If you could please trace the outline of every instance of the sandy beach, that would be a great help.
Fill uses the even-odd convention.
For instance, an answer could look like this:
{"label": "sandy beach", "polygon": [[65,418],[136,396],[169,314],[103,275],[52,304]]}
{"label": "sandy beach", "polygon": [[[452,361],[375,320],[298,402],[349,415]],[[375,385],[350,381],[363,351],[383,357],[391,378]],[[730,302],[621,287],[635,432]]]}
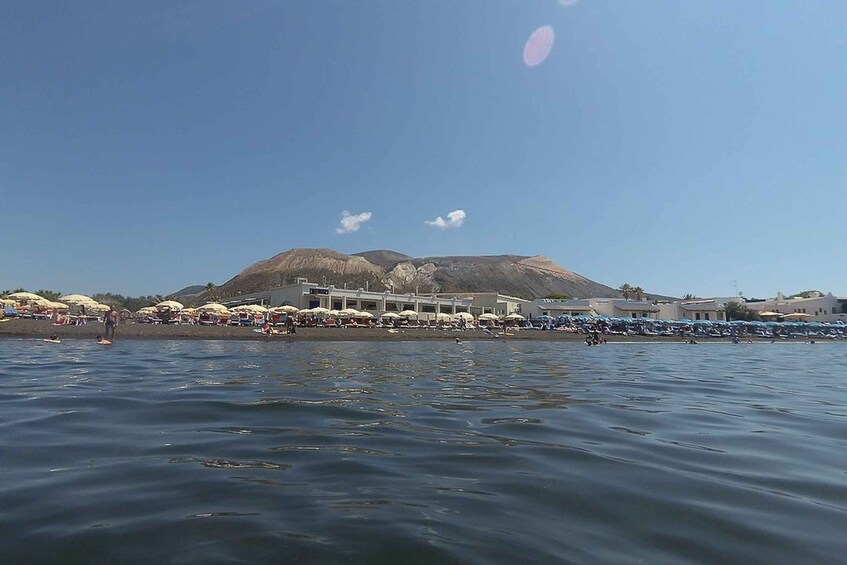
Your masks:
{"label": "sandy beach", "polygon": [[[165,325],[128,323],[117,326],[115,340],[137,339],[263,340],[300,341],[364,341],[373,340],[406,341],[429,340],[483,340],[503,339],[511,340],[572,341],[584,341],[585,335],[559,331],[524,330],[509,332],[510,335],[495,338],[481,330],[458,331],[435,329],[410,329],[391,331],[385,328],[298,328],[295,335],[278,335],[268,336],[255,332],[249,327],[182,325]],[[0,324],[0,338],[46,338],[55,333],[61,339],[93,339],[103,332],[103,323],[92,323],[82,326],[54,326],[50,321],[23,319],[11,319]],[[640,336],[608,336],[608,342],[660,342],[671,343],[683,341],[678,337]],[[728,342],[731,338],[711,338],[702,342]]]}

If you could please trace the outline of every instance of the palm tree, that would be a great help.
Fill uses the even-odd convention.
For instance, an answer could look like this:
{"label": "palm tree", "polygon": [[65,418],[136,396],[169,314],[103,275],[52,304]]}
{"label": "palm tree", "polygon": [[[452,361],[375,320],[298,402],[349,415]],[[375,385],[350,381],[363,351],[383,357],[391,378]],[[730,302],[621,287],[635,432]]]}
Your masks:
{"label": "palm tree", "polygon": [[208,294],[208,299],[211,301],[217,300],[216,286],[213,282],[208,282],[205,287]]}
{"label": "palm tree", "polygon": [[641,301],[644,299],[644,289],[639,286],[637,286],[631,291],[635,294],[636,300]]}
{"label": "palm tree", "polygon": [[689,293],[688,293],[683,296],[683,300],[693,300],[697,298],[696,295]]}
{"label": "palm tree", "polygon": [[628,283],[624,283],[624,284],[620,286],[618,290],[621,292],[625,300],[629,300],[630,297],[633,290],[633,289]]}

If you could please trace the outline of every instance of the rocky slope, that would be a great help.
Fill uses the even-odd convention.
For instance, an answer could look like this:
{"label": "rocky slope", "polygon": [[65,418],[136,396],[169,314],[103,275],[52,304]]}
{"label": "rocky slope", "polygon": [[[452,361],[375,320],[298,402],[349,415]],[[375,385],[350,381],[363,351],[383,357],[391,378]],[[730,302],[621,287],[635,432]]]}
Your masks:
{"label": "rocky slope", "polygon": [[294,282],[299,276],[323,284],[352,288],[367,288],[378,291],[393,289],[398,292],[455,292],[494,291],[528,299],[548,296],[552,294],[565,294],[575,297],[616,297],[620,294],[614,289],[567,270],[548,259],[540,256],[531,257],[511,255],[434,257],[414,258],[389,250],[371,251],[348,255],[327,249],[293,249],[253,264],[216,290],[221,297],[260,291]]}

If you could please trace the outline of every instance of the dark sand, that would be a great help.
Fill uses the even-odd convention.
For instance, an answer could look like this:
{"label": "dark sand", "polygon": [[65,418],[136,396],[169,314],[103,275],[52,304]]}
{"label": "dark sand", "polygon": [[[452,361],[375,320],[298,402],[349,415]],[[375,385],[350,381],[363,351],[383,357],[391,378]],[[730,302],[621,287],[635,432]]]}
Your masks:
{"label": "dark sand", "polygon": [[[270,340],[289,341],[354,341],[377,340],[403,341],[432,340],[492,340],[496,339],[482,330],[455,331],[451,330],[412,328],[398,330],[394,333],[385,328],[298,328],[295,335],[278,335],[268,336],[255,332],[249,327],[226,327],[190,325],[161,325],[127,323],[116,326],[115,341],[134,339]],[[47,338],[52,334],[58,335],[60,339],[93,339],[105,331],[102,323],[89,323],[83,326],[53,326],[50,321],[23,319],[11,319],[0,323],[0,338]],[[583,341],[586,335],[559,331],[519,330],[498,339],[512,340]],[[684,341],[679,337],[637,336],[607,336],[609,342],[662,342],[671,343]],[[714,338],[700,340],[706,342],[730,341],[729,338]]]}

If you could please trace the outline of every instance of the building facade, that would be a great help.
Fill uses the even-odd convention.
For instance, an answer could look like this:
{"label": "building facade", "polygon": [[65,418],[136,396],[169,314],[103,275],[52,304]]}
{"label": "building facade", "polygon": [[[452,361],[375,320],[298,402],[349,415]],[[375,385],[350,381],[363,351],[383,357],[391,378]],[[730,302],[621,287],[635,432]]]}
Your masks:
{"label": "building facade", "polygon": [[229,307],[247,304],[259,304],[266,307],[274,307],[284,305],[291,305],[301,309],[325,308],[329,310],[340,310],[349,308],[368,312],[378,317],[387,312],[399,313],[405,310],[413,310],[419,313],[419,318],[424,320],[433,318],[439,313],[453,314],[471,311],[472,298],[444,297],[369,291],[362,289],[346,289],[320,285],[306,280],[301,280],[295,283],[256,293],[244,294],[223,299],[222,304]]}
{"label": "building facade", "polygon": [[745,304],[749,309],[758,312],[771,312],[784,315],[789,314],[805,314],[799,320],[804,321],[834,322],[839,321],[847,322],[847,297],[835,297],[831,293],[809,298],[787,298],[779,292],[775,298],[758,301],[749,301]]}

